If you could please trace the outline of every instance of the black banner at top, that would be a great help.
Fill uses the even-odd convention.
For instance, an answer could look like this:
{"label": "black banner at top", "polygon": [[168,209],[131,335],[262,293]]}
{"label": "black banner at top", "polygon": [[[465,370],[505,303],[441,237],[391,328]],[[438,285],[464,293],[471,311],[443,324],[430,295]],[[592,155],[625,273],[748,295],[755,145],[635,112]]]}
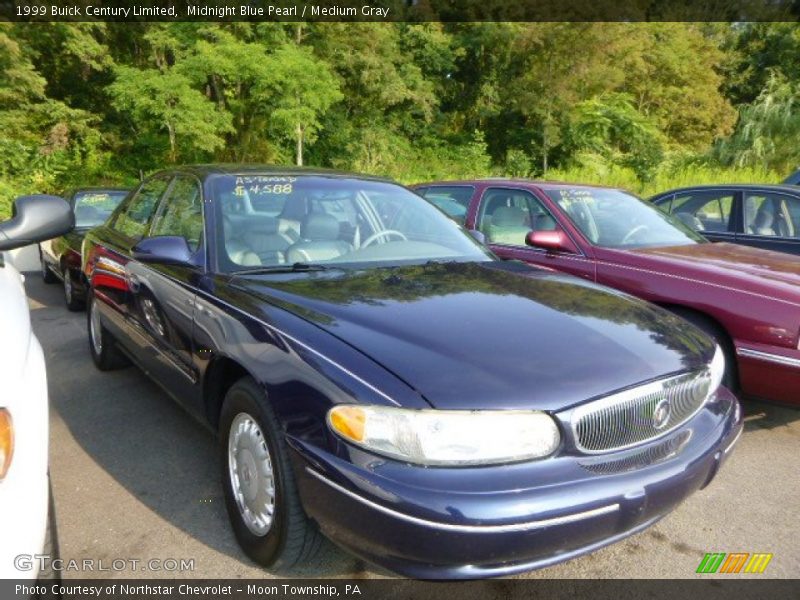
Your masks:
{"label": "black banner at top", "polygon": [[117,22],[174,21],[228,21],[345,22],[349,21],[394,22],[432,22],[518,21],[523,22],[565,21],[582,22],[617,21],[643,22],[648,21],[723,21],[728,22],[751,21],[796,21],[800,10],[800,0],[271,0],[134,0],[120,1],[98,0],[18,0],[14,2],[0,1],[0,19],[14,21],[113,21]]}

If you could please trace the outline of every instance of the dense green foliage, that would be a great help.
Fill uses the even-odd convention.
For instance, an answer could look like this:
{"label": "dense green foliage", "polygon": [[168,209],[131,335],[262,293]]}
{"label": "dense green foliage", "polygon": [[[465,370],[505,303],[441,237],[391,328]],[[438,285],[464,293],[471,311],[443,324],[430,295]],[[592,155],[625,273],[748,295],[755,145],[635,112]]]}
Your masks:
{"label": "dense green foliage", "polygon": [[559,178],[620,185],[645,194],[676,185],[717,181],[776,181],[800,162],[800,27],[793,24],[565,23],[380,24],[376,23],[149,23],[0,24],[0,214],[7,213],[9,200],[21,192],[55,192],[72,185],[131,184],[142,174],[170,164],[217,161],[312,164],[392,176],[403,181],[494,175]]}

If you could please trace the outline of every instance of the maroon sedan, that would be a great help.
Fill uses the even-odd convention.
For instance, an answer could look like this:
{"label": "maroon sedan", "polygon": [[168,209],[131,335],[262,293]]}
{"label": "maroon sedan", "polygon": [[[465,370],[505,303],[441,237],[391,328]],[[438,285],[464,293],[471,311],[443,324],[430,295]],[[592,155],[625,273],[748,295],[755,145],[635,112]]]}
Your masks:
{"label": "maroon sedan", "polygon": [[800,405],[800,260],[796,256],[725,243],[710,243],[677,220],[623,190],[591,186],[519,180],[478,180],[415,185],[416,191],[440,206],[462,205],[464,211],[445,211],[467,228],[481,233],[492,250],[503,259],[516,259],[568,273],[625,291],[670,309],[712,335],[727,353],[726,385],[746,395],[791,404]]}

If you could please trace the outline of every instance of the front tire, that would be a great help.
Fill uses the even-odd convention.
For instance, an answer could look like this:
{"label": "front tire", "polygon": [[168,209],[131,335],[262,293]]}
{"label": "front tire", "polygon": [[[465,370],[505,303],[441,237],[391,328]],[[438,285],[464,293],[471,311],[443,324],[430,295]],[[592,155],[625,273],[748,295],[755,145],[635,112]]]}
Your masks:
{"label": "front tire", "polygon": [[102,371],[115,370],[128,365],[130,361],[119,349],[113,336],[103,325],[100,316],[99,309],[93,294],[89,293],[87,307],[87,324],[90,354],[97,368]]}
{"label": "front tire", "polygon": [[254,562],[277,571],[288,569],[313,557],[321,545],[321,534],[305,514],[301,505],[288,456],[288,451],[282,432],[263,391],[251,377],[245,377],[234,384],[226,394],[220,418],[220,450],[223,489],[227,511],[237,540],[244,551]]}

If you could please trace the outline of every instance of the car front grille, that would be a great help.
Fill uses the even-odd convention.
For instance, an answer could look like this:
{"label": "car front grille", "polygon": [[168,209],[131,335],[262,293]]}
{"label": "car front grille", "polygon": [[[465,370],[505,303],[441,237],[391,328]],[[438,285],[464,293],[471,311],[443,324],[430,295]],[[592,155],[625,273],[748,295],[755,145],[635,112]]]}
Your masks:
{"label": "car front grille", "polygon": [[707,370],[681,375],[639,386],[580,406],[573,411],[571,419],[576,447],[584,453],[598,453],[627,448],[663,436],[691,418],[705,403],[710,387],[710,376]]}
{"label": "car front grille", "polygon": [[684,430],[652,446],[647,446],[643,449],[637,449],[629,450],[625,456],[618,459],[608,460],[604,457],[594,456],[579,463],[586,470],[596,474],[605,475],[627,472],[662,463],[680,453],[690,439],[692,434],[691,430]]}

